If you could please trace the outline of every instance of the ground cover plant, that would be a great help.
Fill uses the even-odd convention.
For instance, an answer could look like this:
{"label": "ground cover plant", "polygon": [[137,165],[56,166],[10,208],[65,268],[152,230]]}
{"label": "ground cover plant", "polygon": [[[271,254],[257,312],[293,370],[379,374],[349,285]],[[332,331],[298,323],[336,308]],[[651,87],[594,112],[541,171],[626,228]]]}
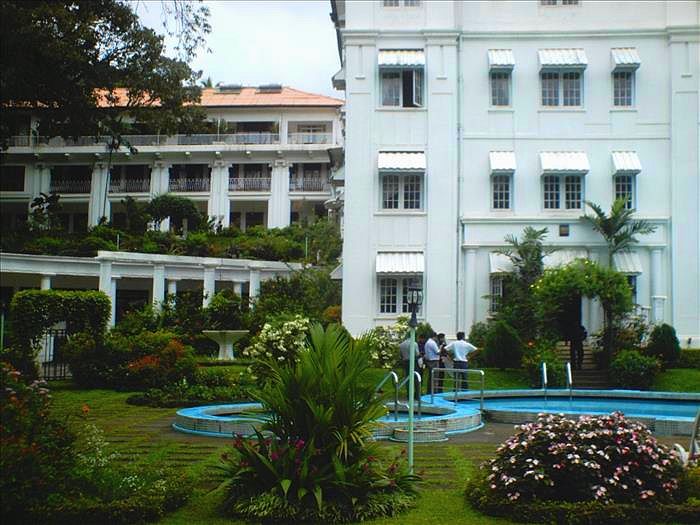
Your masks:
{"label": "ground cover plant", "polygon": [[222,469],[225,495],[224,512],[247,519],[266,520],[343,522],[396,514],[412,505],[416,477],[409,473],[402,457],[385,462],[369,442],[374,420],[387,412],[382,400],[375,396],[374,387],[361,380],[370,366],[368,345],[362,340],[353,341],[339,325],[331,325],[325,330],[318,324],[311,328],[308,343],[293,361],[268,358],[262,363],[268,368],[267,381],[256,396],[270,416],[255,439],[237,438],[232,453],[223,457]]}

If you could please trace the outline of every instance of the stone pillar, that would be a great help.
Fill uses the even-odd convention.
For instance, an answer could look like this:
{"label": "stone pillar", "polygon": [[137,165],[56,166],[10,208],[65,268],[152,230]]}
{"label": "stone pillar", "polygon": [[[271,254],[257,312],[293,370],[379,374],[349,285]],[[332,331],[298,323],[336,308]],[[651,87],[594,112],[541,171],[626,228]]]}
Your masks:
{"label": "stone pillar", "polygon": [[464,329],[467,334],[471,327],[476,321],[476,310],[477,296],[476,277],[477,273],[476,264],[476,260],[477,250],[472,248],[467,250],[464,270],[466,274],[465,279],[465,322]]}
{"label": "stone pillar", "polygon": [[657,247],[651,250],[651,300],[651,316],[652,322],[658,324],[664,322],[665,315],[664,314],[666,297],[663,279],[662,260],[663,248]]}
{"label": "stone pillar", "polygon": [[271,177],[271,195],[268,204],[268,228],[280,228],[289,226],[290,222],[291,203],[289,197],[289,190],[290,168],[289,163],[281,160],[273,162]]}
{"label": "stone pillar", "polygon": [[216,273],[216,265],[209,264],[205,264],[204,268],[203,287],[204,292],[203,299],[203,306],[206,307],[209,305],[215,293]]}
{"label": "stone pillar", "polygon": [[160,311],[162,307],[162,304],[165,299],[165,266],[161,264],[157,264],[153,266],[152,291],[152,303],[155,310]]}
{"label": "stone pillar", "polygon": [[[602,323],[602,307],[599,300],[597,298],[593,298],[588,301],[589,312],[588,310],[588,324],[586,328],[589,334],[593,334],[603,328]],[[600,254],[592,250],[589,253],[589,260],[595,263],[599,263]]]}
{"label": "stone pillar", "polygon": [[171,278],[170,277],[167,281],[167,295],[172,297],[176,296],[177,292],[177,283],[179,279]]}
{"label": "stone pillar", "polygon": [[[99,291],[104,292],[109,298],[112,306],[116,301],[116,296],[112,293],[116,291],[116,285],[113,289],[112,282],[112,261],[109,259],[98,259],[100,263],[99,284]],[[110,326],[114,326],[115,322],[114,314],[113,316],[111,313],[109,322]],[[113,312],[115,308],[111,307],[111,312]]]}
{"label": "stone pillar", "polygon": [[288,120],[284,114],[281,118],[279,126],[280,144],[284,145],[288,144]]}
{"label": "stone pillar", "polygon": [[40,289],[43,290],[50,290],[51,288],[51,284],[52,276],[56,274],[42,274],[41,276]]}
{"label": "stone pillar", "polygon": [[96,163],[93,168],[91,183],[89,204],[88,209],[88,215],[89,225],[92,226],[98,225],[102,217],[110,218],[110,206],[108,196],[109,173],[105,164],[101,163]]}
{"label": "stone pillar", "polygon": [[249,286],[249,297],[251,301],[258,297],[260,290],[260,285],[261,279],[260,270],[255,267],[250,267]]}
{"label": "stone pillar", "polygon": [[210,189],[208,204],[208,215],[224,227],[228,227],[229,223],[229,210],[230,208],[228,196],[228,167],[223,160],[218,160],[213,163],[211,172]]}
{"label": "stone pillar", "polygon": [[110,293],[111,312],[110,321],[110,326],[114,326],[116,322],[116,317],[117,295],[117,281],[119,277],[112,276],[111,280]]}

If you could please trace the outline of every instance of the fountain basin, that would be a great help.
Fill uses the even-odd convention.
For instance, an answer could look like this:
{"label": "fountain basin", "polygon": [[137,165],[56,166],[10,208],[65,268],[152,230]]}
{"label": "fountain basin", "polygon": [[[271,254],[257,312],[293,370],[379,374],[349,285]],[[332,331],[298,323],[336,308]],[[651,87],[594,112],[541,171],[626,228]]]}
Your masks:
{"label": "fountain basin", "polygon": [[233,344],[249,333],[247,330],[203,330],[202,333],[219,344],[219,349],[218,360],[230,360],[234,359]]}

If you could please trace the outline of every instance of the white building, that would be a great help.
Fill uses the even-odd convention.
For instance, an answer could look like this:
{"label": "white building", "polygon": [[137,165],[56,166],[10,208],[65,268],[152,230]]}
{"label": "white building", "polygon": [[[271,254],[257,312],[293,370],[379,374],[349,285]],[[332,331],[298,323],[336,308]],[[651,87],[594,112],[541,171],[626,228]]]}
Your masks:
{"label": "white building", "polygon": [[[329,150],[343,146],[339,111],[344,101],[276,85],[249,87],[230,85],[204,89],[201,102],[216,133],[166,136],[134,135],[125,137],[138,151],[130,154],[127,147],[114,154],[109,172],[105,143],[86,136],[75,140],[35,136],[30,132],[40,115],[27,113],[23,133],[13,137],[0,162],[0,214],[4,233],[26,220],[31,201],[42,193],[59,192],[65,228],[71,233],[97,224],[104,215],[117,225],[125,221],[122,200],[128,195],[141,202],[168,192],[194,200],[201,211],[222,225],[283,227],[306,218],[326,215],[324,203],[332,197]],[[281,263],[120,253],[102,253],[95,259],[0,254],[0,273],[3,298],[22,288],[99,288],[113,297],[113,303],[150,299],[161,301],[166,290],[175,292],[179,280],[181,288],[203,288],[210,298],[213,291],[227,285],[244,294],[255,295],[260,279],[289,274],[290,266]]]}
{"label": "white building", "polygon": [[[582,0],[448,2],[444,1],[388,0],[371,2],[331,0],[332,14],[337,29],[343,66],[333,80],[346,90],[345,220],[343,270],[343,322],[353,334],[391,321],[406,310],[403,294],[410,279],[417,278],[424,288],[422,315],[436,329],[452,334],[490,316],[490,294],[498,294],[505,261],[493,252],[503,246],[506,234],[520,235],[524,227],[549,228],[547,243],[559,249],[547,264],[560,264],[581,256],[603,262],[607,259],[603,239],[580,221],[587,199],[608,210],[615,197],[626,196],[638,216],[658,226],[654,234],[641,237],[633,252],[617,257],[616,266],[630,275],[639,307],[655,321],[673,323],[683,344],[700,345],[700,191],[698,121],[700,6],[696,1],[622,2]],[[601,313],[597,303],[583,299],[580,318],[591,333],[600,327]]]}

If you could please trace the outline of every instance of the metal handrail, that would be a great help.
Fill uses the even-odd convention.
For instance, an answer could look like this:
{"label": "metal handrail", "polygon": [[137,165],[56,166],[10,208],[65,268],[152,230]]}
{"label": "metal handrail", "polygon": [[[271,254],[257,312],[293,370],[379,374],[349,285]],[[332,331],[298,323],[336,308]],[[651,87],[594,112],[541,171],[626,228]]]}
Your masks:
{"label": "metal handrail", "polygon": [[466,369],[444,368],[433,368],[431,371],[430,386],[431,384],[431,403],[434,403],[435,381],[435,372],[453,372],[455,375],[453,384],[454,388],[454,396],[453,400],[456,404],[458,400],[457,393],[457,385],[459,381],[457,379],[457,374],[464,374],[475,373],[479,374],[481,379],[480,396],[480,410],[483,411],[484,405],[485,375],[484,371],[480,369]]}
{"label": "metal handrail", "polygon": [[572,374],[571,363],[567,361],[566,366],[566,375],[567,385],[569,392],[569,396],[570,402],[572,399],[572,390],[573,386],[572,385],[573,381],[572,378]]}
{"label": "metal handrail", "polygon": [[[420,372],[414,371],[415,380],[417,381],[417,389],[418,395],[417,399],[418,403],[418,415],[420,416],[422,412],[421,399],[421,388],[422,378]],[[410,376],[408,375],[397,385],[397,392],[406,384],[408,383]],[[410,397],[410,391],[409,394]]]}
{"label": "metal handrail", "polygon": [[394,386],[394,413],[395,421],[399,420],[398,419],[398,385],[399,381],[398,376],[394,371],[391,371],[382,379],[375,389],[376,394],[386,382],[391,378]]}

